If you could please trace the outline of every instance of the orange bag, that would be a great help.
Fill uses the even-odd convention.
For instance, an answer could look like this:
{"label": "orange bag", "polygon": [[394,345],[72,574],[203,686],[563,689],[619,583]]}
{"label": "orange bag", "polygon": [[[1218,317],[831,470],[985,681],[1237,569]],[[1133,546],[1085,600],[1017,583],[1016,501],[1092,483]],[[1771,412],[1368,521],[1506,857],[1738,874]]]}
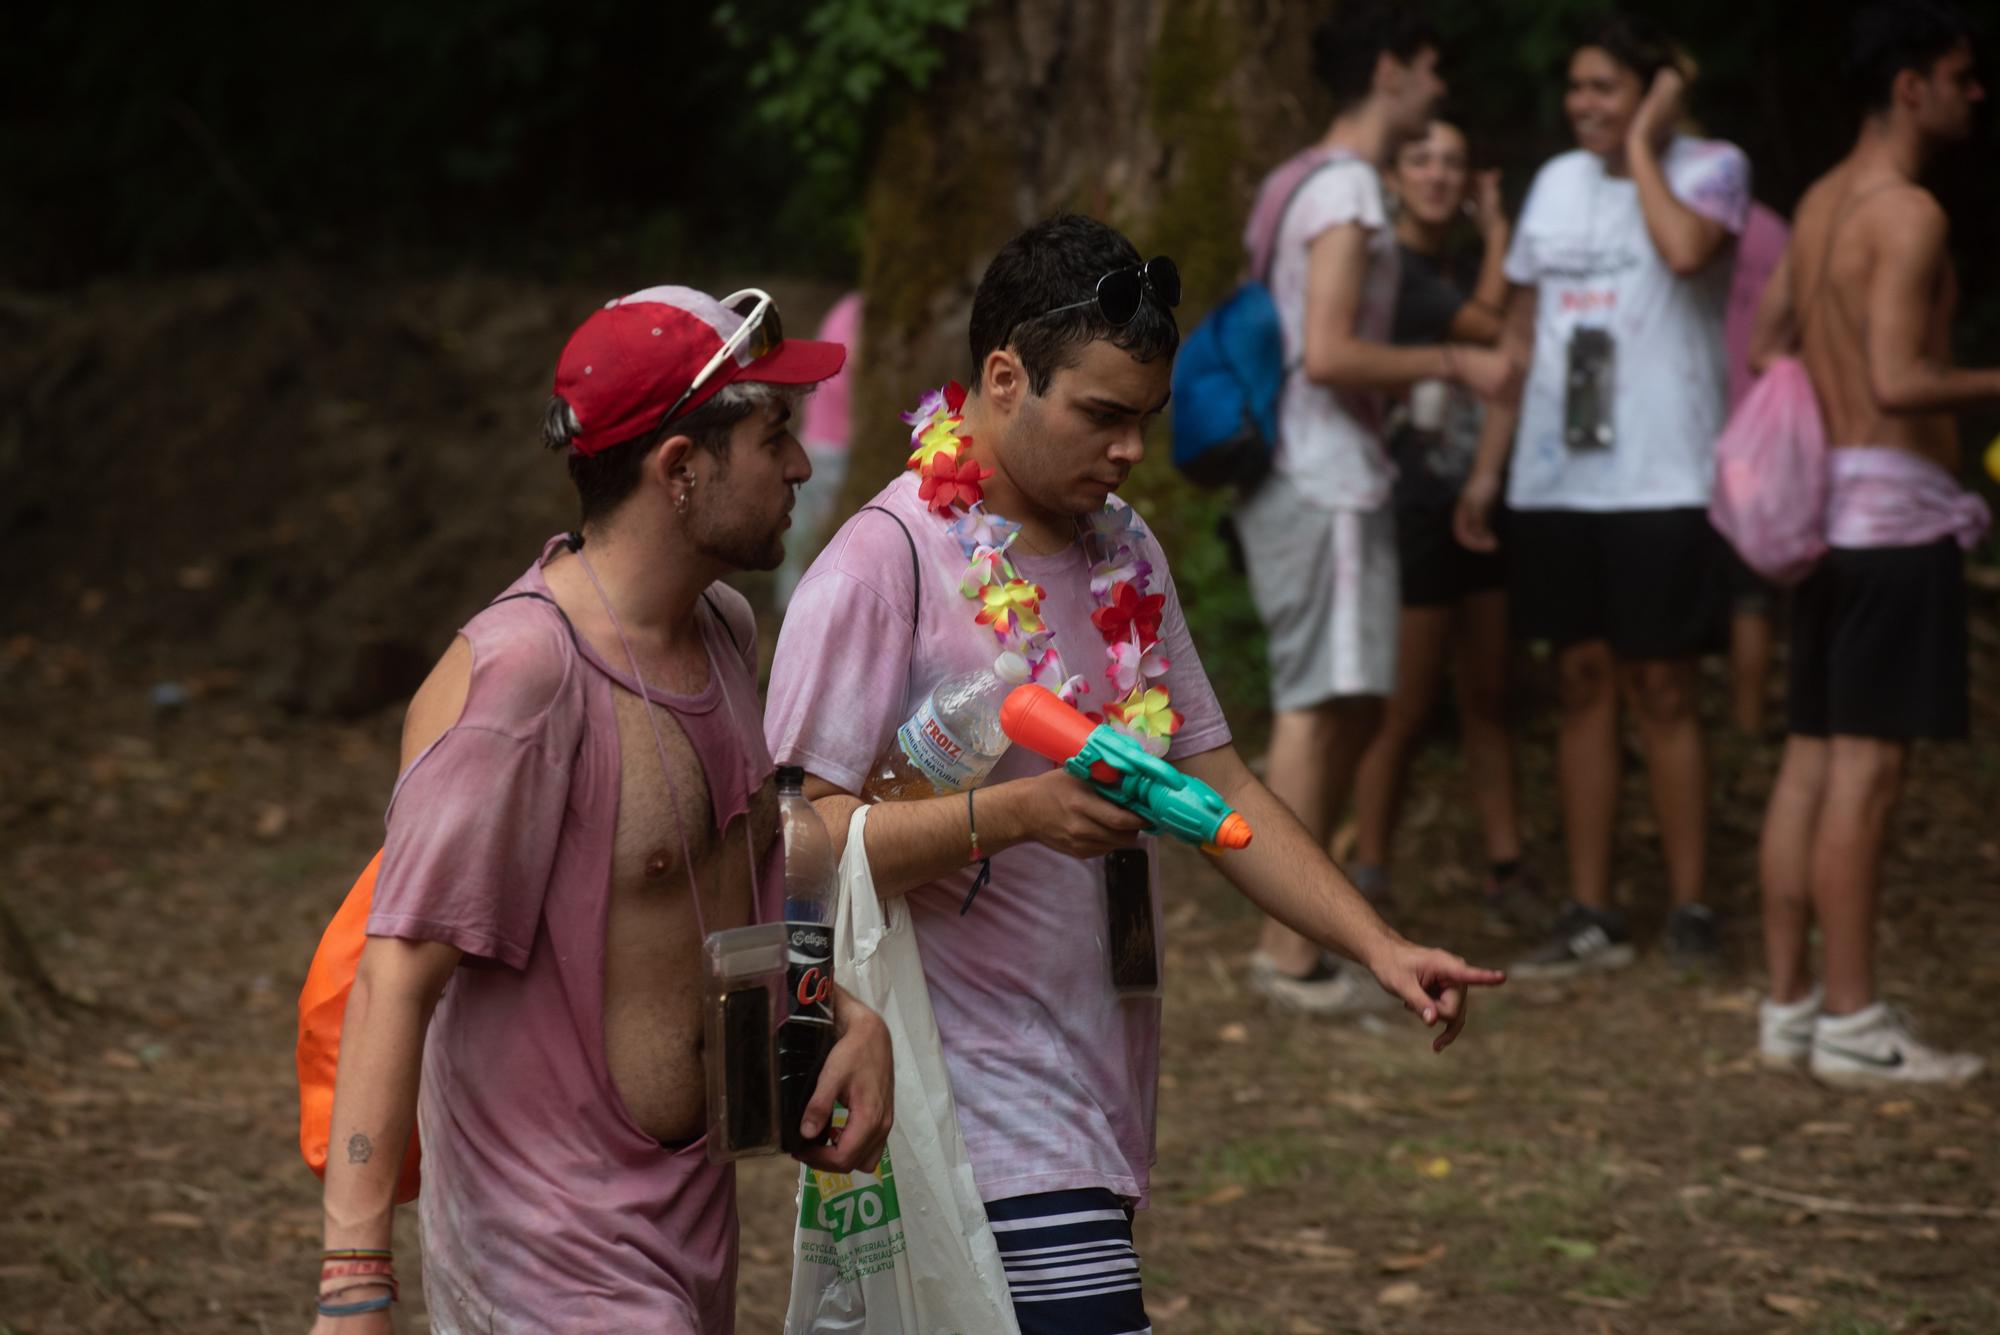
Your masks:
{"label": "orange bag", "polygon": [[[349,891],[321,939],[300,996],[296,1063],[300,1094],[300,1148],[308,1166],[323,1180],[327,1163],[337,1064],[344,1014],[365,941],[365,931],[382,854],[378,851]],[[396,1201],[404,1204],[416,1198],[420,1187],[420,1149],[417,1131],[413,1126],[397,1186]]]}

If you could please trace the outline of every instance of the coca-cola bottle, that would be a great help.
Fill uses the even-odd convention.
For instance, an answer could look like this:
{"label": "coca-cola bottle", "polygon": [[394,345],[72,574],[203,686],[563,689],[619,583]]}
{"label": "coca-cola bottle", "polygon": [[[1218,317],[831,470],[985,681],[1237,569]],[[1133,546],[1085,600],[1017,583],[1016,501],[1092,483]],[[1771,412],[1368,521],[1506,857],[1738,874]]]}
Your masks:
{"label": "coca-cola bottle", "polygon": [[1018,657],[1004,655],[994,663],[948,678],[936,686],[916,711],[898,730],[893,744],[879,757],[861,795],[870,802],[932,797],[977,788],[1011,744],[1000,726],[1000,708],[1008,692],[1027,677]]}
{"label": "coca-cola bottle", "polygon": [[809,1142],[800,1133],[800,1121],[813,1094],[834,1039],[831,960],[835,875],[831,843],[823,822],[802,791],[804,770],[796,766],[783,766],[776,772],[784,863],[784,913],[787,944],[788,1013],[778,1031],[778,1053],[781,1147],[794,1154],[814,1144],[826,1143],[826,1132]]}

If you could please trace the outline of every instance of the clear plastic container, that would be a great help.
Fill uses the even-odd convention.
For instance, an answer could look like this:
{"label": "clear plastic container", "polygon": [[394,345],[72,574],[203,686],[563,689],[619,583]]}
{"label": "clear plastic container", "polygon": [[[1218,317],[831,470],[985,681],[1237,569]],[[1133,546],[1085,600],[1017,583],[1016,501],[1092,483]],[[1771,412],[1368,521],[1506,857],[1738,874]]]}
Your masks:
{"label": "clear plastic container", "polygon": [[992,667],[981,667],[940,682],[908,721],[898,729],[894,743],[877,762],[861,796],[870,802],[934,797],[978,787],[1011,744],[999,724],[1003,699],[1018,682],[1007,680]]}
{"label": "clear plastic container", "polygon": [[768,923],[710,933],[703,942],[704,1000],[704,1057],[707,1093],[707,1156],[720,1163],[776,1151],[780,1143],[775,1031],[785,997],[786,935],[782,923]]}

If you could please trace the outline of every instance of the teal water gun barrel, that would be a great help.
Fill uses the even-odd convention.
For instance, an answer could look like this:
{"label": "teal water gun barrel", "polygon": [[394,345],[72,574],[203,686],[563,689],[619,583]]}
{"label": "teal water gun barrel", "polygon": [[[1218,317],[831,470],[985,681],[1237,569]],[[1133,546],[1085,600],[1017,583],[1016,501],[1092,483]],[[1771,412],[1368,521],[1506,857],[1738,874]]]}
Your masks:
{"label": "teal water gun barrel", "polygon": [[1095,724],[1044,686],[1030,684],[1014,688],[1003,703],[1000,720],[1003,731],[1013,741],[1061,765],[1110,800],[1146,819],[1154,831],[1163,831],[1212,851],[1239,850],[1252,842],[1251,826],[1210,786],[1149,753],[1138,741],[1108,726]]}

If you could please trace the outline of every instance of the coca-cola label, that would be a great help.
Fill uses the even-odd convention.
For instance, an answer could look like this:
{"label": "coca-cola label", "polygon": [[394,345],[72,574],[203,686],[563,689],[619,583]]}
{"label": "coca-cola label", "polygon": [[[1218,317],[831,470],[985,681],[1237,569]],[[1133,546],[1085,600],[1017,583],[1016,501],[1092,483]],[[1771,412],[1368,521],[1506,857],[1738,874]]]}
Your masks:
{"label": "coca-cola label", "polygon": [[789,993],[789,1014],[794,1018],[816,1019],[831,1023],[833,1019],[831,1003],[832,977],[831,953],[832,943],[831,928],[825,923],[791,921],[786,923],[787,941],[787,981]]}
{"label": "coca-cola label", "polygon": [[979,756],[949,729],[938,716],[932,698],[927,698],[916,713],[897,731],[898,746],[910,764],[924,774],[940,794],[954,792],[969,786],[977,776]]}

